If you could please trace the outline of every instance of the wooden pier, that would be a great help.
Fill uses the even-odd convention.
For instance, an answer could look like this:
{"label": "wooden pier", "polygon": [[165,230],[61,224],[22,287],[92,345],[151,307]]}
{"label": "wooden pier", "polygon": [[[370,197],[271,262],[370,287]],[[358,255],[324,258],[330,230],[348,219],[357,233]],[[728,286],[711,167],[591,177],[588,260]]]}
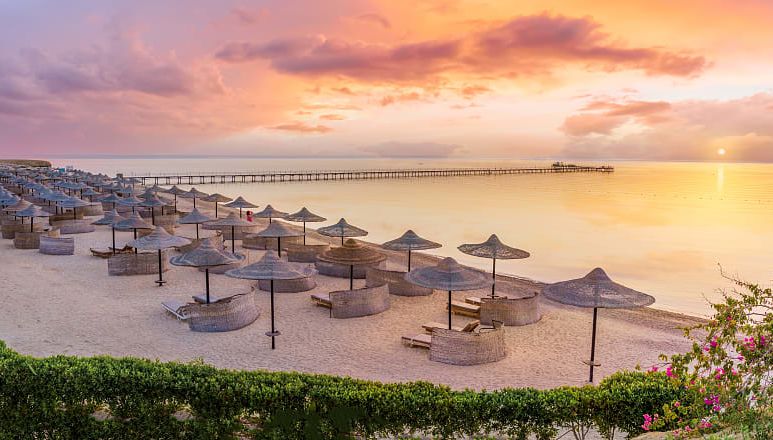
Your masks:
{"label": "wooden pier", "polygon": [[611,173],[615,169],[610,166],[573,166],[553,167],[519,168],[464,168],[408,169],[354,170],[289,171],[268,172],[168,174],[125,176],[132,177],[141,181],[143,185],[153,184],[164,185],[183,184],[192,185],[238,183],[258,183],[324,181],[408,178],[433,177],[474,176],[508,175],[515,174],[600,173]]}

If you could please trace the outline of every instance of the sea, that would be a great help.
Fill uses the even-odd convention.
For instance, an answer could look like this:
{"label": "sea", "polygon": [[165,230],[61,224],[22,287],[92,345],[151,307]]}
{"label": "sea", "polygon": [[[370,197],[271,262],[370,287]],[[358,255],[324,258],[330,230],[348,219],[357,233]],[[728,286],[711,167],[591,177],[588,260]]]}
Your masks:
{"label": "sea", "polygon": [[[262,207],[268,204],[281,211],[294,212],[304,207],[329,219],[318,226],[329,225],[341,218],[370,232],[366,240],[379,243],[393,239],[409,229],[444,246],[428,253],[452,257],[465,264],[490,271],[492,261],[463,254],[456,249],[461,244],[482,242],[494,233],[506,244],[531,252],[529,259],[497,261],[497,272],[548,282],[581,277],[597,266],[603,268],[617,282],[656,297],[655,308],[701,316],[711,313],[711,303],[734,289],[733,277],[769,287],[773,270],[773,165],[737,163],[617,162],[575,162],[584,165],[613,165],[614,173],[539,174],[267,183],[208,184],[194,186],[207,193],[217,192],[232,197],[240,196]],[[350,159],[164,158],[82,158],[54,159],[55,166],[71,165],[88,171],[129,176],[145,175],[272,171],[418,168],[549,167],[552,161],[427,159]]]}

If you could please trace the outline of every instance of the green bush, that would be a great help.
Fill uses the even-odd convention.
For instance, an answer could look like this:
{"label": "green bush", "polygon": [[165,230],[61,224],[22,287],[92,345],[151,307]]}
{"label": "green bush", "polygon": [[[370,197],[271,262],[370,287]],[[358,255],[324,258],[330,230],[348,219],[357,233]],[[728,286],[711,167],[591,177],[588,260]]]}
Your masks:
{"label": "green bush", "polygon": [[20,355],[0,342],[0,439],[50,438],[55,439],[215,439],[244,438],[273,439],[313,438],[326,439],[381,436],[430,435],[441,438],[493,435],[524,439],[532,433],[539,439],[554,438],[559,429],[572,429],[579,439],[592,425],[605,432],[617,429],[631,433],[640,432],[641,414],[655,412],[664,405],[683,398],[687,391],[662,375],[629,372],[615,374],[595,386],[557,388],[549,390],[511,389],[489,392],[458,391],[424,382],[386,384],[331,376],[280,372],[222,370],[199,364],[164,363],[132,358],[54,356],[41,359]]}

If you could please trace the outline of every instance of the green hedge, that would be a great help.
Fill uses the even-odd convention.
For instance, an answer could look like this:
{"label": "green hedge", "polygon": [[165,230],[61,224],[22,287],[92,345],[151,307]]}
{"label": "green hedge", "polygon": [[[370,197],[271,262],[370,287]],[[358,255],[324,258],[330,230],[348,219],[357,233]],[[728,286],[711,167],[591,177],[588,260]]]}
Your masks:
{"label": "green hedge", "polygon": [[391,437],[422,434],[443,438],[462,436],[499,435],[523,439],[531,433],[542,439],[554,438],[559,428],[586,429],[592,425],[603,430],[618,429],[634,434],[639,432],[643,413],[656,413],[663,404],[685,399],[683,387],[661,374],[622,372],[609,377],[598,386],[564,387],[547,390],[527,388],[488,392],[458,391],[424,382],[388,384],[322,375],[257,371],[248,372],[223,370],[200,364],[163,363],[131,358],[57,356],[41,359],[21,355],[9,349],[0,340],[0,439],[208,439],[253,438],[279,439],[312,438]]}

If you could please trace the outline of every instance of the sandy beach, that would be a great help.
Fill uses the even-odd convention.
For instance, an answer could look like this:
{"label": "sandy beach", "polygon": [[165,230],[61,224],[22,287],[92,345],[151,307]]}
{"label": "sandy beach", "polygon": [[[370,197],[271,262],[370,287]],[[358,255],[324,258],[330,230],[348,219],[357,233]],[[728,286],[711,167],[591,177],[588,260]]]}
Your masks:
{"label": "sandy beach", "polygon": [[[46,256],[34,250],[16,250],[11,240],[0,240],[0,284],[4,293],[3,318],[0,322],[0,339],[19,352],[36,356],[63,354],[87,356],[103,354],[185,362],[199,360],[221,368],[282,370],[332,374],[388,382],[425,380],[457,388],[488,389],[530,386],[540,388],[583,384],[587,379],[587,368],[581,361],[588,358],[592,311],[560,305],[543,299],[543,319],[534,325],[505,328],[509,354],[505,360],[482,366],[454,366],[429,361],[427,350],[403,346],[400,336],[421,332],[421,324],[430,321],[446,322],[446,296],[438,291],[430,297],[391,297],[391,309],[379,315],[352,319],[330,319],[327,309],[314,306],[309,294],[348,288],[347,279],[317,276],[318,286],[310,292],[276,294],[277,328],[281,331],[276,350],[270,350],[270,339],[264,335],[269,327],[269,294],[258,290],[257,302],[262,314],[255,323],[237,331],[222,333],[196,333],[163,310],[160,302],[171,299],[187,303],[192,295],[203,291],[204,275],[193,268],[173,267],[163,277],[169,281],[165,287],[155,287],[154,276],[108,277],[106,260],[90,256],[89,247],[106,247],[110,241],[110,228],[100,226],[95,233],[75,235],[75,256]],[[639,310],[600,310],[597,349],[597,378],[639,365],[647,367],[656,362],[659,354],[680,352],[690,348],[679,327],[697,323],[699,319],[648,308]],[[221,296],[248,291],[254,282],[212,275],[212,293]],[[511,290],[527,292],[541,289],[539,282],[503,277],[497,282]],[[389,251],[388,268],[405,268],[405,255]],[[414,253],[414,267],[433,264],[437,258]],[[195,236],[193,224],[178,227],[176,234],[189,237]],[[244,250],[250,263],[260,258],[264,251]],[[131,238],[131,233],[116,232],[118,247]],[[455,300],[486,292],[454,292]],[[470,318],[454,316],[454,325],[468,322]],[[328,239],[310,232],[311,240],[322,241]],[[200,203],[198,207],[209,211],[211,204]],[[190,209],[186,201],[179,202],[180,209]],[[355,280],[355,286],[364,285],[364,280]]]}

